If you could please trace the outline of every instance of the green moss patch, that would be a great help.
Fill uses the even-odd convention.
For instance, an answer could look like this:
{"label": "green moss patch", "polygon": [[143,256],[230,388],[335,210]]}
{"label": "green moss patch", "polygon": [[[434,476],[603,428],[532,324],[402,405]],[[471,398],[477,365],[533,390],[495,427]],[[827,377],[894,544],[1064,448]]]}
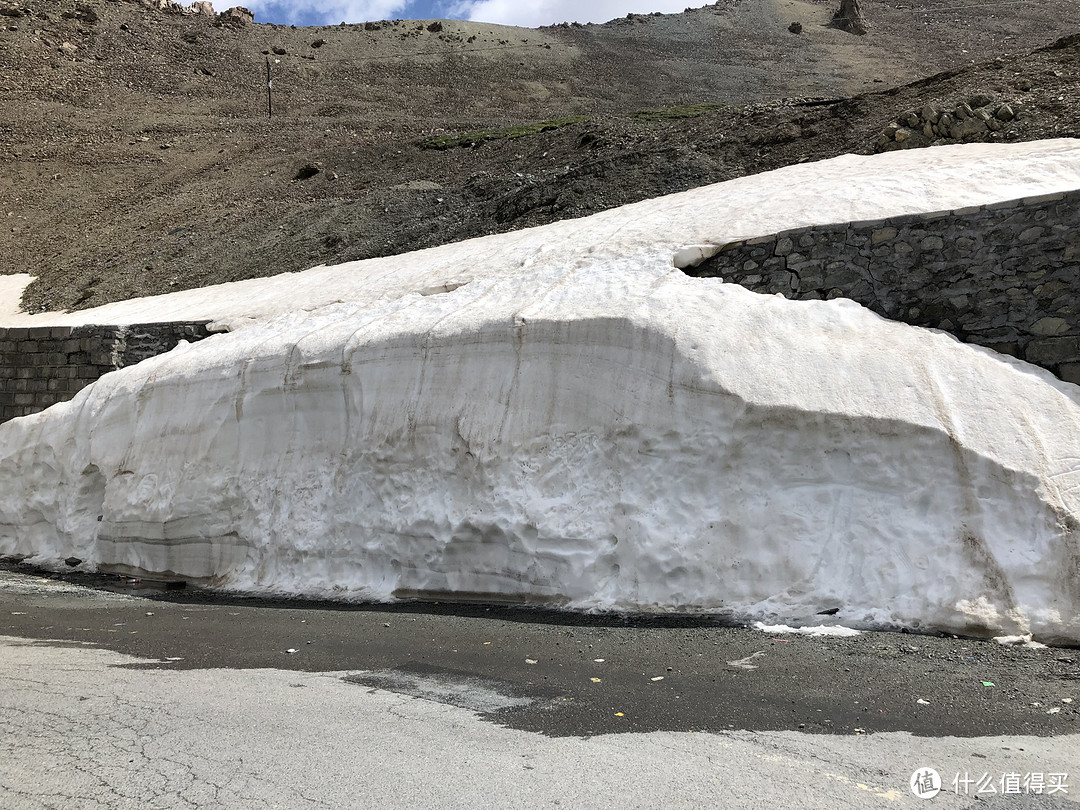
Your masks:
{"label": "green moss patch", "polygon": [[459,147],[475,147],[487,141],[502,140],[514,140],[535,135],[570,125],[589,121],[587,116],[570,116],[557,119],[519,125],[502,129],[473,131],[464,133],[428,137],[418,142],[420,148],[443,150]]}
{"label": "green moss patch", "polygon": [[639,120],[654,121],[692,118],[714,111],[725,109],[728,105],[713,103],[703,103],[692,105],[680,105],[657,109],[643,110],[634,113],[631,117]]}

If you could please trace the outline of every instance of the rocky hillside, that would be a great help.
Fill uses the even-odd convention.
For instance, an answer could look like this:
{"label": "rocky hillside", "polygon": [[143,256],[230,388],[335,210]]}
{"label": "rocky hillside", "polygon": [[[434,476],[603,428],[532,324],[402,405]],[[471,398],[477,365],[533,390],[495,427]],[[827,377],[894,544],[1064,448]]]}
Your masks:
{"label": "rocky hillside", "polygon": [[[866,1],[871,28],[865,37],[830,28],[832,1],[728,0],[676,15],[633,15],[602,25],[561,25],[535,30],[453,21],[390,21],[307,29],[253,23],[242,12],[185,11],[165,0],[156,5],[118,0],[0,2],[0,240],[1,272],[29,272],[39,277],[23,301],[28,308],[87,307],[118,299],[398,252],[569,217],[782,165],[841,154],[972,139],[1017,140],[1079,134],[1076,39],[1031,52],[1075,31],[1073,0],[1032,0],[996,16],[976,7],[943,11],[939,2],[911,0],[902,8]],[[273,116],[268,118],[266,72],[273,72]]]}

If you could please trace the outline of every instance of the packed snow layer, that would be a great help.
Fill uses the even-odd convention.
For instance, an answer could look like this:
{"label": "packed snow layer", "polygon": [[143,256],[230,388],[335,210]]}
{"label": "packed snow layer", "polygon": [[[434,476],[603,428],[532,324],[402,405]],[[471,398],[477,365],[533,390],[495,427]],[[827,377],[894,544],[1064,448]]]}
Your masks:
{"label": "packed snow layer", "polygon": [[805,626],[797,628],[782,624],[774,625],[767,625],[759,621],[754,623],[754,628],[765,633],[777,635],[786,634],[793,634],[815,636],[848,637],[860,635],[861,631],[839,625],[827,625]]}
{"label": "packed snow layer", "polygon": [[[824,220],[892,214],[899,198],[928,210],[978,202],[995,176],[1010,197],[1080,186],[1080,149],[1071,141],[1014,148],[940,148],[798,166],[756,180],[798,202],[786,223],[753,177],[540,229],[288,277],[201,291],[203,310],[239,328],[106,376],[68,403],[0,426],[0,551],[52,565],[70,556],[107,569],[199,579],[230,589],[358,598],[451,594],[592,608],[719,611],[773,620],[799,620],[838,604],[842,624],[892,624],[1063,641],[1080,641],[1080,390],[1024,363],[959,343],[948,335],[885,321],[850,301],[794,302],[684,275],[673,267],[673,255],[690,245],[712,245],[749,229],[760,203],[766,230],[813,221],[805,185],[813,185]],[[164,303],[149,300],[130,304],[136,322]]]}
{"label": "packed snow layer", "polygon": [[0,275],[0,326],[9,325],[16,325],[30,317],[20,311],[20,299],[27,286],[33,281],[33,277],[25,273]]}

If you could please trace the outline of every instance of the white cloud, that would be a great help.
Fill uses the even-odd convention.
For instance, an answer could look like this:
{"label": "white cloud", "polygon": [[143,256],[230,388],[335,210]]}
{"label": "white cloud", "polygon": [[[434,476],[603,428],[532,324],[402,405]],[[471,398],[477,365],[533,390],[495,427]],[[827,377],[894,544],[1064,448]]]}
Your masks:
{"label": "white cloud", "polygon": [[220,0],[215,4],[219,9],[237,1],[255,12],[256,21],[303,25],[333,25],[342,21],[353,23],[379,19],[449,17],[519,26],[534,27],[562,22],[603,22],[624,16],[628,13],[681,12],[687,7],[701,4],[705,0],[245,0]]}
{"label": "white cloud", "polygon": [[[240,4],[244,5],[255,13],[257,21],[270,21],[278,23],[291,23],[301,25],[326,24],[332,25],[341,22],[356,22],[392,18],[400,15],[410,4],[410,0],[298,0],[240,0]],[[225,7],[221,1],[216,6]]]}
{"label": "white cloud", "polygon": [[653,12],[676,13],[702,4],[703,0],[611,0],[533,0],[527,3],[520,0],[462,0],[453,9],[458,14],[472,20],[511,25],[534,27],[562,22],[605,22],[632,13],[649,13]]}

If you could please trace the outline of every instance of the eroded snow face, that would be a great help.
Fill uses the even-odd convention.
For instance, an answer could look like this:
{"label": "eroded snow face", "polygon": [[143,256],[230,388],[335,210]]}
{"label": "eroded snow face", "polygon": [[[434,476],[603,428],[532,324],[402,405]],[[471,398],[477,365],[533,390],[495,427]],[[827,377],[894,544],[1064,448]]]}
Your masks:
{"label": "eroded snow face", "polygon": [[[888,322],[849,302],[792,302],[709,280],[690,279],[672,268],[671,255],[646,247],[623,256],[608,242],[603,256],[591,261],[544,261],[542,250],[522,272],[484,274],[440,292],[422,272],[423,289],[268,317],[105,377],[68,403],[0,427],[0,553],[26,554],[45,564],[73,555],[98,566],[199,579],[231,589],[375,599],[449,593],[594,608],[725,611],[787,622],[842,604],[837,621],[1073,640],[1080,638],[1080,562],[1076,537],[1080,452],[1078,390],[1035,368],[935,333]],[[382,289],[406,286],[415,257],[402,257]],[[443,262],[476,260],[474,245],[444,247]]]}

